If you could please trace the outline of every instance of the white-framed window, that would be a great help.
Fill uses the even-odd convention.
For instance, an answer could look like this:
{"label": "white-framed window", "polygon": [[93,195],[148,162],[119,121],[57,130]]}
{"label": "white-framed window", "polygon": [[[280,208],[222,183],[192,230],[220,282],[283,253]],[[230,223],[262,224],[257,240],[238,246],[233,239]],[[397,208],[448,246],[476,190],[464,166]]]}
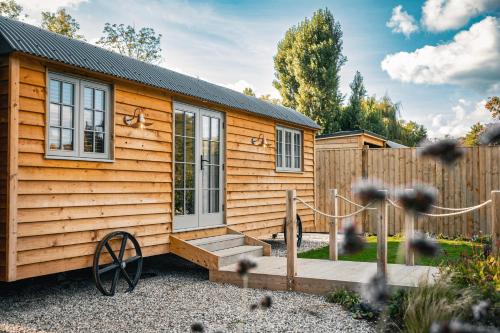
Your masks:
{"label": "white-framed window", "polygon": [[278,126],[276,128],[276,147],[275,151],[276,155],[276,171],[302,171],[302,132],[299,130]]}
{"label": "white-framed window", "polygon": [[47,125],[46,156],[50,158],[95,160],[111,160],[110,138],[111,110],[110,86],[89,81],[75,77],[53,73],[49,73],[47,106],[48,110]]}

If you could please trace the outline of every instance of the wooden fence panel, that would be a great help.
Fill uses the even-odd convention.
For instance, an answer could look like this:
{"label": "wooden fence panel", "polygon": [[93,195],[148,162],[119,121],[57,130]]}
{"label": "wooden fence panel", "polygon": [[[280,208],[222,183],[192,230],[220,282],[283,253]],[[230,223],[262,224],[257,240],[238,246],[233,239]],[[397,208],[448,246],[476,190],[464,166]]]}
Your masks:
{"label": "wooden fence panel", "polygon": [[[445,166],[438,162],[418,156],[418,148],[380,149],[345,149],[317,150],[316,155],[316,165],[317,179],[316,190],[318,194],[316,205],[322,211],[332,213],[328,191],[333,188],[337,188],[340,194],[352,200],[351,187],[364,176],[369,180],[384,182],[392,198],[399,189],[410,188],[418,184],[431,185],[438,190],[437,205],[447,207],[466,207],[475,205],[488,200],[492,190],[500,189],[500,147],[472,147],[464,148],[464,157],[452,166]],[[489,233],[491,225],[490,207],[467,214],[440,218],[417,217],[416,226],[421,231],[452,237],[463,236],[469,237],[482,233]],[[391,206],[389,210],[389,223],[388,228],[390,234],[403,233],[404,215],[401,211]],[[370,214],[362,214],[353,219],[358,225],[359,230],[369,233],[376,233],[376,226],[370,219]],[[329,232],[328,219],[318,215],[314,232]],[[339,213],[343,215],[354,211],[356,207],[340,200]],[[341,223],[338,230],[342,229]]]}

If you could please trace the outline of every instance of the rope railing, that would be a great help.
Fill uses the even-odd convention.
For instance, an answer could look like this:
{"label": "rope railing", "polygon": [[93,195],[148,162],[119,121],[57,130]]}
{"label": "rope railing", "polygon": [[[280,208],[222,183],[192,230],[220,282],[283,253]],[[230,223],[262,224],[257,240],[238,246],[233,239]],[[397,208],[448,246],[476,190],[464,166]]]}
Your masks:
{"label": "rope railing", "polygon": [[317,213],[326,217],[336,219],[342,219],[346,218],[351,217],[360,213],[367,209],[371,209],[369,204],[365,206],[361,206],[361,209],[358,210],[352,213],[344,215],[331,215],[323,212],[315,208],[307,203],[303,200],[297,197],[293,198],[300,202],[307,207]]}
{"label": "rope railing", "polygon": [[[466,207],[460,210],[454,211],[457,209],[453,208],[454,212],[450,213],[439,214],[427,213],[419,213],[420,215],[432,217],[446,217],[459,215],[473,211],[487,205],[493,201],[490,199],[488,200],[475,206],[470,207]],[[396,208],[401,209],[405,209],[393,201],[391,199],[387,198],[387,200],[390,204]]]}
{"label": "rope railing", "polygon": [[[362,205],[352,201],[345,197],[339,194],[336,195],[336,196],[341,199],[355,206],[361,208],[366,206],[364,206]],[[369,210],[374,210],[378,208],[372,207],[367,207],[365,208]]]}

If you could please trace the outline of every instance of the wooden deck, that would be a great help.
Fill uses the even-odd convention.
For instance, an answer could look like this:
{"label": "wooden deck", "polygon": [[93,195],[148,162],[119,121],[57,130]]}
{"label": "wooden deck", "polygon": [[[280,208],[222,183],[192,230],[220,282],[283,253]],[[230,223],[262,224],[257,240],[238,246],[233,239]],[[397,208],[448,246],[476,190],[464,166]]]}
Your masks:
{"label": "wooden deck", "polygon": [[[299,259],[297,265],[298,271],[291,288],[296,291],[314,294],[325,294],[335,288],[344,287],[355,290],[361,288],[377,271],[377,263],[342,261],[336,261],[313,259]],[[287,290],[287,257],[260,257],[255,259],[259,266],[249,274],[248,287],[252,288],[274,290]],[[438,272],[437,268],[426,266],[409,266],[397,264],[388,264],[388,281],[390,286],[406,288],[416,287],[423,278],[432,281],[434,275]],[[219,268],[219,270],[210,270],[210,281],[222,283],[228,283],[242,287],[242,279],[236,272],[236,264]]]}

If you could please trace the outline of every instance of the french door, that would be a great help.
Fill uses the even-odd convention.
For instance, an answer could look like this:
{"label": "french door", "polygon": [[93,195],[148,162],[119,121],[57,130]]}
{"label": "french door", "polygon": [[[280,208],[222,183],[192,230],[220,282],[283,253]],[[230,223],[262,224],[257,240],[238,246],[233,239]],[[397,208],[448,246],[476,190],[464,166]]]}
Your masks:
{"label": "french door", "polygon": [[174,146],[174,218],[173,225],[174,231],[221,225],[223,224],[223,200],[224,196],[223,189],[224,170],[223,165],[223,115],[217,112],[179,103],[174,103],[174,128],[175,133]]}

